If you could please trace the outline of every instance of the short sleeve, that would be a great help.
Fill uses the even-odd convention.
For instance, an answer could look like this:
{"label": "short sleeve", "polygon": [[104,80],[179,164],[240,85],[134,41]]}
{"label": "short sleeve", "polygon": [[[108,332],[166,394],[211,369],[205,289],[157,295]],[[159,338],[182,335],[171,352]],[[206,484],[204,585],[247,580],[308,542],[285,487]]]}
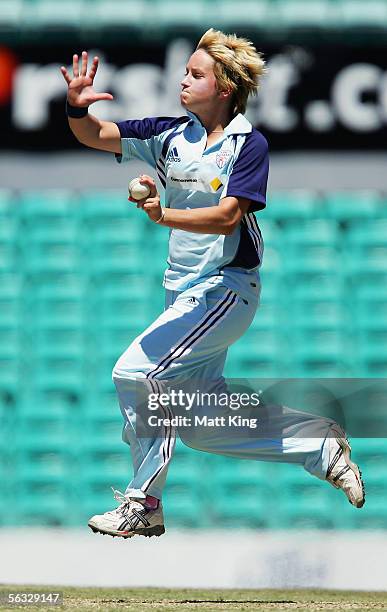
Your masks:
{"label": "short sleeve", "polygon": [[121,121],[116,124],[120,132],[122,154],[116,154],[116,160],[120,163],[136,158],[141,160],[153,166],[156,164],[162,144],[164,134],[167,134],[169,130],[173,129],[188,119],[187,117],[149,117],[149,118]]}
{"label": "short sleeve", "polygon": [[266,205],[266,195],[269,167],[268,143],[262,134],[254,129],[248,135],[233,166],[226,188],[222,197],[230,196],[247,198],[252,201],[250,209],[252,212],[264,209]]}

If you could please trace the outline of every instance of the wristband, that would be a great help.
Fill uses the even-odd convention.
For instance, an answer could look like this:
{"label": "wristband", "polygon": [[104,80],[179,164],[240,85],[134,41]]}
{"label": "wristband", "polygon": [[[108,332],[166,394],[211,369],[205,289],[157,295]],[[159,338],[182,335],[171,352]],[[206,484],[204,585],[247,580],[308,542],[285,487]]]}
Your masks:
{"label": "wristband", "polygon": [[72,106],[66,99],[66,115],[71,118],[75,118],[76,119],[85,117],[88,113],[88,107],[76,107]]}
{"label": "wristband", "polygon": [[162,208],[162,213],[160,217],[157,221],[154,222],[157,224],[158,224],[162,222],[165,216],[165,210],[166,209]]}

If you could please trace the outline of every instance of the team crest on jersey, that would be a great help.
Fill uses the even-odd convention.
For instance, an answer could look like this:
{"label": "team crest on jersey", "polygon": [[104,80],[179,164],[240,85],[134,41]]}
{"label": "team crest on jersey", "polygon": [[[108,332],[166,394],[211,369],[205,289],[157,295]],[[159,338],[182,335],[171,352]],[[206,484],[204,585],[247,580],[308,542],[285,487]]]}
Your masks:
{"label": "team crest on jersey", "polygon": [[223,168],[232,156],[232,151],[228,150],[222,150],[216,154],[216,163],[219,168]]}

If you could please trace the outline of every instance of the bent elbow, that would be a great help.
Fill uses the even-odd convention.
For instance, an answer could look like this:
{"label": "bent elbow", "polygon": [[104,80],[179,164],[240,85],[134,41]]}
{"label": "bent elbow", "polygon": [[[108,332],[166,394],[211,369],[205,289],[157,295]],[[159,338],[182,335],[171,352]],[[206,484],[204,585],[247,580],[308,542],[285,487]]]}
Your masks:
{"label": "bent elbow", "polygon": [[227,235],[225,236],[232,235],[239,224],[239,222],[234,222],[234,221],[226,224],[223,229],[222,234]]}

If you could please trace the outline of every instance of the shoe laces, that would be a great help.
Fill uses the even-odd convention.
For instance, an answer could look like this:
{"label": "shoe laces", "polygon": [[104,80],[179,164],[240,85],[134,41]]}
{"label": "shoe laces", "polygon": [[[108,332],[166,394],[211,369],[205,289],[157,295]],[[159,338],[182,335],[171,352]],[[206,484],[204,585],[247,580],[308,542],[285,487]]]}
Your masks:
{"label": "shoe laces", "polygon": [[113,491],[114,499],[119,502],[120,502],[120,505],[112,512],[117,513],[124,514],[126,510],[129,506],[131,502],[131,501],[125,494],[118,490],[113,487],[111,487],[112,491]]}

